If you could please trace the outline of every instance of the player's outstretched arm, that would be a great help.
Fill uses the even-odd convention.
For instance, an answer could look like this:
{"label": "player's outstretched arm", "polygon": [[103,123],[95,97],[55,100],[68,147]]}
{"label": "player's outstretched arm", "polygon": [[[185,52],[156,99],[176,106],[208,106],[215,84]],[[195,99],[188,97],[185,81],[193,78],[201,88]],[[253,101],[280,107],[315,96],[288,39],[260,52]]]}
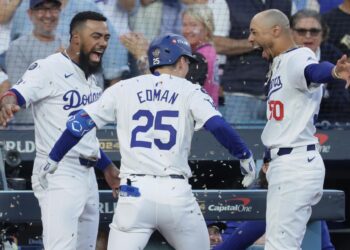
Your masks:
{"label": "player's outstretched arm", "polygon": [[346,87],[347,89],[350,85],[350,64],[346,55],[344,55],[338,60],[336,65],[326,61],[319,63],[317,63],[311,64],[305,67],[304,74],[306,79],[310,84],[310,82],[315,83],[323,83],[332,81],[334,79],[341,79],[346,81],[347,82]]}
{"label": "player's outstretched arm", "polygon": [[254,160],[251,152],[235,130],[220,116],[214,116],[207,121],[204,125],[205,128],[212,133],[219,142],[234,156],[240,160],[241,172],[245,176],[242,182],[243,186],[246,187],[250,186],[256,178],[256,168]]}
{"label": "player's outstretched arm", "polygon": [[39,176],[39,181],[42,187],[45,189],[47,188],[47,183],[46,176],[48,173],[52,174],[56,171],[58,163],[66,154],[71,149],[77,144],[84,135],[96,126],[95,124],[88,114],[83,110],[70,117],[66,124],[67,128],[56,142],[50,153],[46,164],[40,169]]}
{"label": "player's outstretched arm", "polygon": [[6,127],[9,121],[13,118],[14,114],[20,110],[20,106],[18,105],[16,93],[10,90],[2,94],[0,98],[0,124],[4,127]]}

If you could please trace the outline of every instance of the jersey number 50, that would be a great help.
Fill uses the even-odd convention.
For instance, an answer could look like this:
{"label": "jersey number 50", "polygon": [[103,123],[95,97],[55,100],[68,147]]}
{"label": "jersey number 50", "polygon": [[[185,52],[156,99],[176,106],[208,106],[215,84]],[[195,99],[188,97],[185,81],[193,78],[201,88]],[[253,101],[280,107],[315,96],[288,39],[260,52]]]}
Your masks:
{"label": "jersey number 50", "polygon": [[164,150],[169,150],[175,145],[177,132],[175,128],[172,125],[163,123],[163,118],[176,118],[179,116],[179,112],[177,111],[168,110],[158,111],[155,116],[148,110],[139,110],[133,115],[132,120],[138,120],[143,117],[146,118],[146,124],[137,126],[132,130],[130,148],[137,147],[151,148],[153,143],[149,141],[137,140],[136,138],[138,133],[145,133],[153,127],[154,127],[154,130],[165,131],[169,133],[169,142],[163,142],[159,139],[154,139],[154,143],[159,149]]}
{"label": "jersey number 50", "polygon": [[270,114],[269,119],[270,121],[273,117],[276,121],[280,121],[283,120],[284,116],[284,106],[282,102],[277,100],[270,100],[268,103]]}

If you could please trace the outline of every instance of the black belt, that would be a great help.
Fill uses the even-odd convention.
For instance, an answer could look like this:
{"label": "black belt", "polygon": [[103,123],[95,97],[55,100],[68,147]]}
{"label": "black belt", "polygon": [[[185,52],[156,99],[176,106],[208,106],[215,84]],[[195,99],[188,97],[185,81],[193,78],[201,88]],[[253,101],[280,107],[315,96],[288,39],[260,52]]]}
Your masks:
{"label": "black belt", "polygon": [[[185,177],[183,175],[171,174],[167,176],[171,177],[169,178],[176,179],[185,179]],[[131,174],[131,176],[146,176],[146,174]],[[168,177],[166,176],[159,176],[155,175],[151,175],[149,176],[158,177]]]}
{"label": "black belt", "polygon": [[[293,150],[293,147],[285,147],[283,148],[279,148],[276,155],[281,156],[290,154]],[[267,163],[271,161],[271,153],[270,149],[265,150],[265,151],[263,159],[264,163]],[[316,150],[316,145],[314,144],[309,144],[311,145],[307,145],[306,150],[307,151],[312,151]]]}
{"label": "black belt", "polygon": [[96,167],[97,165],[98,160],[90,159],[79,157],[79,161],[81,165],[86,167],[88,168],[92,167]]}

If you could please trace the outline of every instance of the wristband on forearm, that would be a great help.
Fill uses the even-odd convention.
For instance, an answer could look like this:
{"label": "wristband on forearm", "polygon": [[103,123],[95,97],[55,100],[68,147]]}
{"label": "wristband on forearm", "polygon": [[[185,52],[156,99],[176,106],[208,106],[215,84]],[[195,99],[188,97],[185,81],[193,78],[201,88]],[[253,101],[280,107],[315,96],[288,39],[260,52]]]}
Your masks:
{"label": "wristband on forearm", "polygon": [[17,97],[15,93],[11,91],[7,91],[3,93],[0,97],[0,104],[2,102],[3,98],[5,98],[7,96],[13,96],[15,98],[16,102],[17,105]]}
{"label": "wristband on forearm", "polygon": [[336,66],[334,66],[332,70],[332,74],[333,78],[338,79],[342,79],[340,75],[338,74],[336,70]]}

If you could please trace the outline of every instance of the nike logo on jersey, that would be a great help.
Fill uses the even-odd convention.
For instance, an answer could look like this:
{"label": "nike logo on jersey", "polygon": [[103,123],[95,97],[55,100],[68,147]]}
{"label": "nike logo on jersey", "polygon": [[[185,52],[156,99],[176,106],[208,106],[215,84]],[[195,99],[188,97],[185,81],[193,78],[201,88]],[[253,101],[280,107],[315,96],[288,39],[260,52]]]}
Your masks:
{"label": "nike logo on jersey", "polygon": [[311,158],[306,159],[309,161],[307,162],[309,162],[313,161],[315,158],[315,156]]}
{"label": "nike logo on jersey", "polygon": [[69,73],[71,74],[67,74],[63,75],[66,77],[64,78],[68,78],[74,74],[75,73]]}

